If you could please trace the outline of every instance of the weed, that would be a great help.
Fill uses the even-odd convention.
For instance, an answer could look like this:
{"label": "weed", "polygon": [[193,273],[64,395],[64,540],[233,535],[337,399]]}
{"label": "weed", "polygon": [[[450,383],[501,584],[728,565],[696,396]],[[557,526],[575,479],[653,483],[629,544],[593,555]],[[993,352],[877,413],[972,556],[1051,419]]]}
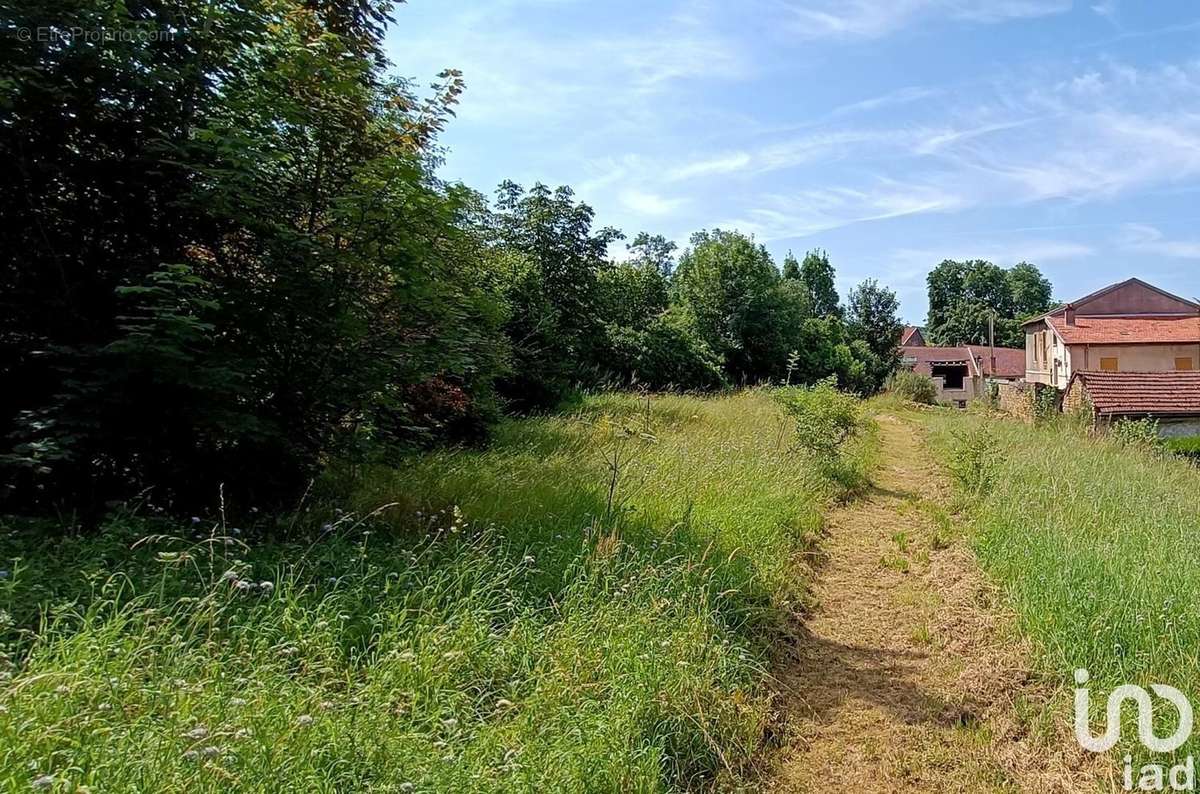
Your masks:
{"label": "weed", "polygon": [[[298,513],[238,529],[216,515],[181,522],[120,511],[90,537],[47,532],[35,521],[0,521],[0,790],[23,790],[48,777],[57,791],[383,790],[490,791],[606,789],[660,791],[696,786],[731,787],[764,739],[771,704],[766,672],[770,637],[804,595],[792,562],[818,535],[823,508],[842,493],[817,462],[776,446],[778,406],[761,391],[714,399],[606,395],[584,398],[572,415],[506,422],[489,449],[434,452],[348,474],[335,468]],[[869,451],[846,445],[847,465]]]}

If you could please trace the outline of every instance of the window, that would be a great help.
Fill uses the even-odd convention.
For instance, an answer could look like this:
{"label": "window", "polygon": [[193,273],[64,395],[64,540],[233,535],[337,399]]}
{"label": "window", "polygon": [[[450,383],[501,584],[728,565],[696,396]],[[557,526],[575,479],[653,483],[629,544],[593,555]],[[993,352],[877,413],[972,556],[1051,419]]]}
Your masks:
{"label": "window", "polygon": [[1193,367],[1192,357],[1175,357],[1175,371],[1191,371]]}
{"label": "window", "polygon": [[1100,360],[1100,371],[1118,372],[1118,359],[1115,357],[1102,357]]}

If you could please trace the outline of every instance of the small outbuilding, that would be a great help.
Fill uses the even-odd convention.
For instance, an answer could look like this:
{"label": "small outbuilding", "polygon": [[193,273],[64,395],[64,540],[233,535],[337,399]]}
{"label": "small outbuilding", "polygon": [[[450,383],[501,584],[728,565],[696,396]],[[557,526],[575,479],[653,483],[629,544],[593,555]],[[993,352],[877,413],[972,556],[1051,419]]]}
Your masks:
{"label": "small outbuilding", "polygon": [[1159,421],[1160,436],[1173,437],[1200,435],[1200,371],[1141,372],[1080,371],[1073,374],[1064,395],[1063,411],[1082,410],[1090,411],[1096,424],[1107,424],[1120,419],[1138,419],[1151,418]]}

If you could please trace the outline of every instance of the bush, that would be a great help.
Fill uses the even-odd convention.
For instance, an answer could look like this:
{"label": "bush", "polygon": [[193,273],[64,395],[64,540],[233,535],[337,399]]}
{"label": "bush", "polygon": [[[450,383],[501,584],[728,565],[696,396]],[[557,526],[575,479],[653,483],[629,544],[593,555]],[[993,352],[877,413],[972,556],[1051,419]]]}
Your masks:
{"label": "bush", "polygon": [[1131,420],[1125,419],[1119,420],[1112,425],[1109,434],[1112,440],[1123,446],[1129,446],[1158,451],[1166,449],[1166,444],[1158,434],[1159,424],[1156,419],[1145,418],[1138,420]]}
{"label": "bush", "polygon": [[832,377],[821,381],[811,387],[788,387],[776,391],[777,398],[794,422],[797,445],[818,457],[828,460],[836,459],[842,446],[857,435],[862,427],[859,401],[854,396],[838,390],[835,385],[836,381]]}
{"label": "bush", "polygon": [[1181,457],[1186,458],[1194,462],[1200,462],[1200,436],[1189,436],[1191,437],[1173,438],[1165,440],[1166,448],[1171,452]]}
{"label": "bush", "polygon": [[620,326],[609,326],[607,330],[610,367],[623,385],[640,385],[656,390],[678,389],[684,390],[717,388],[725,384],[720,360],[678,313],[669,311],[649,322],[648,328],[642,329]]}
{"label": "bush", "polygon": [[951,450],[948,468],[955,482],[964,493],[973,496],[981,496],[989,492],[995,483],[996,471],[1000,462],[999,445],[995,436],[987,426],[982,424],[957,435],[955,443]]}
{"label": "bush", "polygon": [[1048,387],[1035,385],[1033,389],[1029,394],[1030,406],[1033,420],[1035,425],[1043,425],[1059,414],[1059,396],[1056,390]]}
{"label": "bush", "polygon": [[895,373],[890,380],[887,387],[888,391],[902,398],[916,403],[930,405],[936,404],[936,387],[932,379],[910,370],[902,370]]}

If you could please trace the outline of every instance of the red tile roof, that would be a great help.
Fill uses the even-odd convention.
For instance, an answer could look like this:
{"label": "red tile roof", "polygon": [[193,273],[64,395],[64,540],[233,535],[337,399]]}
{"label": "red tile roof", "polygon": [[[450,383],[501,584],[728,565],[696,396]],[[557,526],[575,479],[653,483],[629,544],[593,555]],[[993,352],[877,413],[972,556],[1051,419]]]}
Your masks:
{"label": "red tile roof", "polygon": [[1025,353],[1024,349],[1003,348],[999,347],[995,348],[996,360],[996,373],[991,372],[988,347],[979,346],[939,347],[923,346],[901,346],[901,359],[907,359],[906,364],[911,364],[914,371],[931,376],[933,364],[957,364],[968,365],[972,375],[976,374],[976,367],[968,362],[974,360],[984,375],[1004,378],[1013,377],[1023,377],[1025,373]]}
{"label": "red tile roof", "polygon": [[932,375],[932,365],[936,364],[967,365],[969,353],[963,347],[901,346],[900,351],[905,365],[911,364],[914,371],[928,376]]}
{"label": "red tile roof", "polygon": [[1023,378],[1026,373],[1026,351],[1022,349],[999,347],[994,348],[994,352],[996,364],[994,373],[991,366],[991,355],[992,349],[986,346],[966,346],[967,351],[979,362],[980,368],[985,376],[992,376],[1002,378]]}
{"label": "red tile roof", "polygon": [[1076,380],[1081,381],[1096,412],[1101,415],[1141,415],[1164,416],[1200,415],[1200,371],[1142,373],[1136,372],[1106,372],[1090,371],[1076,373],[1072,378],[1072,386]]}
{"label": "red tile roof", "polygon": [[923,335],[919,327],[911,326],[907,326],[903,329],[900,346],[922,346],[925,344]]}
{"label": "red tile roof", "polygon": [[1067,344],[1144,344],[1148,343],[1171,344],[1200,343],[1200,317],[1195,316],[1121,317],[1100,317],[1076,316],[1074,326],[1068,326],[1064,316],[1060,314],[1045,317]]}

